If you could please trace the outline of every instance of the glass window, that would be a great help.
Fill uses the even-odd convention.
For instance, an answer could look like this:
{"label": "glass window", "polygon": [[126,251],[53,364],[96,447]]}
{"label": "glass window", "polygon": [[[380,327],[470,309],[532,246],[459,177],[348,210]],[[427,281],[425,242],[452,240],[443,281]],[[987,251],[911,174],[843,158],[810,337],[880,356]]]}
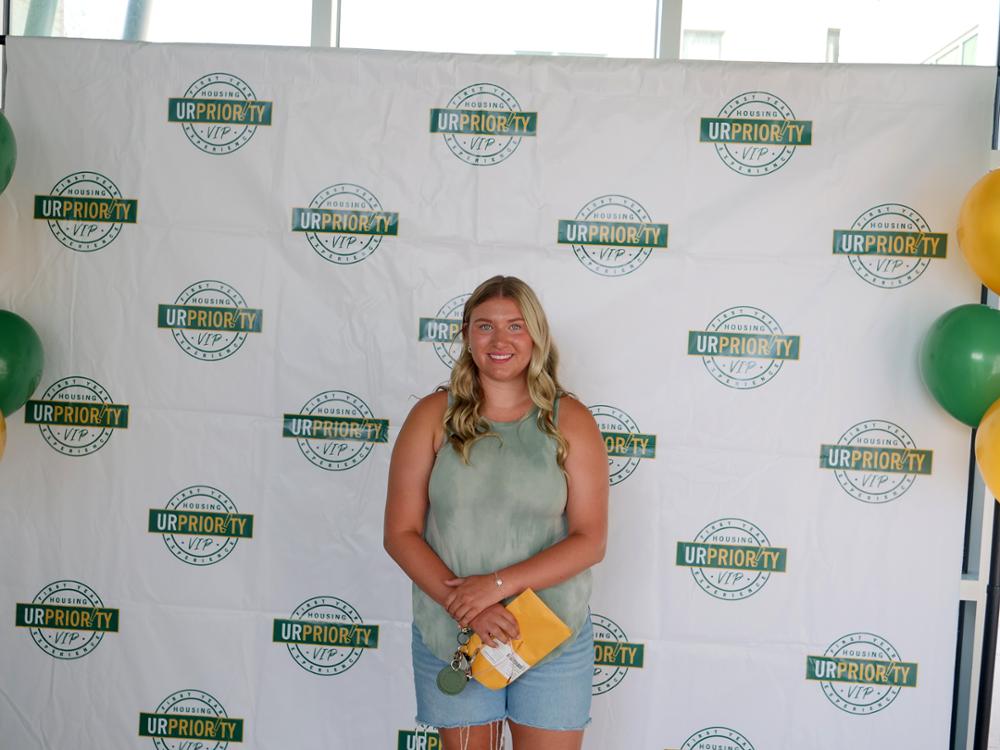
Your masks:
{"label": "glass window", "polygon": [[311,35],[312,0],[283,0],[279,3],[251,3],[244,0],[145,0],[149,5],[148,25],[145,39],[156,42],[199,42],[299,46],[309,46]]}
{"label": "glass window", "polygon": [[941,65],[956,65],[961,64],[961,53],[960,48],[956,45],[946,52],[935,58],[934,63]]}
{"label": "glass window", "polygon": [[654,56],[657,8],[656,0],[507,0],[501,3],[483,3],[464,0],[342,0],[340,41],[342,47],[495,54],[552,54],[649,58]]}
{"label": "glass window", "polygon": [[13,0],[11,7],[11,33],[15,35],[59,36],[68,37],[122,39],[129,10],[144,23],[144,28],[137,30],[137,37],[156,42],[194,42],[293,45],[309,45],[312,14],[312,0],[284,0],[280,3],[248,3],[244,0]]}
{"label": "glass window", "polygon": [[124,0],[106,0],[102,2],[93,2],[89,0],[13,0],[11,7],[11,34],[16,35],[59,36],[67,37],[121,39],[128,2]]}
{"label": "glass window", "polygon": [[[999,0],[953,0],[918,4],[910,0],[816,0],[809,2],[797,0],[682,0],[681,30],[718,29],[725,33],[725,44],[721,51],[722,59],[733,60],[796,62],[901,63],[946,62],[950,64],[995,65]],[[694,57],[682,43],[681,58]],[[979,35],[978,30],[990,30],[984,35]]]}
{"label": "glass window", "polygon": [[976,64],[978,30],[975,27],[957,39],[952,40],[928,58],[925,62],[940,65],[965,65]]}

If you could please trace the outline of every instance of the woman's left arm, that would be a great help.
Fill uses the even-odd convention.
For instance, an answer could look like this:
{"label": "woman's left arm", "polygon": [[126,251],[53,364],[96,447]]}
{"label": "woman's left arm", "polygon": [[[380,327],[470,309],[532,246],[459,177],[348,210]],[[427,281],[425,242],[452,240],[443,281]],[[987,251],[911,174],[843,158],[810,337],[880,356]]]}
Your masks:
{"label": "woman's left arm", "polygon": [[559,429],[569,445],[565,466],[567,477],[567,536],[556,544],[521,562],[496,571],[496,577],[492,574],[453,579],[445,583],[455,588],[445,603],[446,609],[458,622],[466,622],[490,605],[530,588],[538,590],[550,587],[570,578],[602,560],[605,553],[607,530],[609,479],[607,455],[603,438],[593,417],[585,406],[572,397],[565,397],[560,401]]}

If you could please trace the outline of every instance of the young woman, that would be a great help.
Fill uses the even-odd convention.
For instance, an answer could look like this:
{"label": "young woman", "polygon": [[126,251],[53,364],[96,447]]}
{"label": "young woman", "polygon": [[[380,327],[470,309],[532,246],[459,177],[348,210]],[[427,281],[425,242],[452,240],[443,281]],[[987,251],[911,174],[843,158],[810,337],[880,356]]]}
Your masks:
{"label": "young woman", "polygon": [[[449,390],[432,393],[414,406],[398,435],[390,466],[384,532],[385,548],[413,582],[413,657],[419,722],[439,728],[445,750],[486,750],[500,746],[504,721],[508,720],[515,750],[578,750],[589,717],[593,663],[592,634],[588,603],[591,585],[590,567],[604,558],[607,525],[608,461],[600,431],[587,408],[562,390],[557,378],[557,355],[543,310],[531,288],[517,278],[496,276],[479,285],[464,307],[461,332],[463,350],[452,372]],[[437,673],[450,662],[461,627],[470,627],[490,646],[519,636],[518,623],[502,604],[529,587],[573,630],[571,638],[503,690],[493,692],[472,679],[459,695],[446,695],[436,686]]]}

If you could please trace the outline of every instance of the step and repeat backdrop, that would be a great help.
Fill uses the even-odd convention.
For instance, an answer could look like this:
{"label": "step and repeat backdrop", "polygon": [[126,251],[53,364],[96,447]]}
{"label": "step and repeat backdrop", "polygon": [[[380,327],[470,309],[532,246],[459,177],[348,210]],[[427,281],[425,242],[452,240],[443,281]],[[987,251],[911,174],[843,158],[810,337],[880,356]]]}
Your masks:
{"label": "step and repeat backdrop", "polygon": [[32,401],[9,419],[8,451],[0,467],[0,739],[4,748],[255,748],[435,750],[434,730],[416,725],[409,651],[410,583],[381,549],[386,468],[398,429],[414,401],[448,379],[462,304],[476,284],[495,273],[520,275],[540,293],[563,357],[562,380],[592,411],[607,441],[612,488],[609,541],[591,603],[597,636],[588,748],[719,750],[946,748],[949,737],[970,432],[935,405],[920,386],[915,354],[922,334],[944,309],[978,300],[979,283],[961,258],[953,230],[963,193],[987,169],[994,71],[964,68],[677,63],[9,39],[6,111],[19,141],[18,172],[0,201],[0,305],[30,319],[47,346],[44,378]]}

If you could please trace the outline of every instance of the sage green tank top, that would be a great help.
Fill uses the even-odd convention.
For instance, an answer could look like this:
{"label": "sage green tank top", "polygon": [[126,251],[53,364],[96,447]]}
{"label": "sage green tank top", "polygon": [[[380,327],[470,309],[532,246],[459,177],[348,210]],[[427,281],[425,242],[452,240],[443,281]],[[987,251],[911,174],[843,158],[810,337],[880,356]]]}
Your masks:
{"label": "sage green tank top", "polygon": [[[491,422],[491,428],[499,437],[486,436],[473,444],[468,466],[446,439],[438,451],[428,485],[429,506],[425,524],[425,539],[447,566],[459,577],[487,574],[522,561],[555,544],[567,535],[566,507],[567,483],[556,461],[556,443],[537,426],[537,406],[517,422]],[[444,609],[414,584],[413,589],[413,618],[424,642],[438,658],[449,662],[457,646],[458,625]],[[587,619],[592,574],[589,569],[557,585],[535,592],[572,630],[575,635]],[[571,637],[546,658],[551,658],[572,641]],[[554,414],[558,419],[558,400]]]}

